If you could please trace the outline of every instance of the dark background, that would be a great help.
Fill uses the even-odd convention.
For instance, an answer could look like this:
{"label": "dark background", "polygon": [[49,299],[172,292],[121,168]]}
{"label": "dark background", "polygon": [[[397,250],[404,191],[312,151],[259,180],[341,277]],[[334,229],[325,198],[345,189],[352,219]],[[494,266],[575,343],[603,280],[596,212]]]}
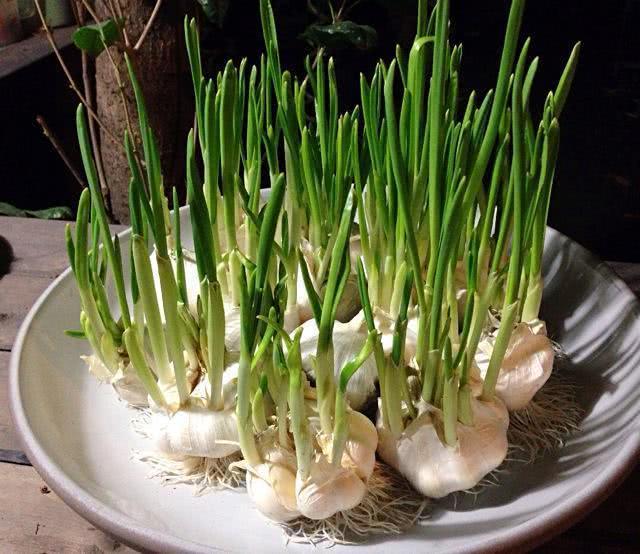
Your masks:
{"label": "dark background", "polygon": [[[540,108],[548,89],[554,89],[573,44],[582,39],[583,47],[577,77],[561,122],[563,136],[549,223],[605,258],[640,262],[640,163],[636,154],[636,141],[640,134],[640,0],[613,0],[604,2],[537,0],[528,2],[522,36],[533,36],[532,53],[542,58],[532,99],[533,109]],[[0,199],[22,208],[40,208],[56,205],[75,206],[80,190],[40,131],[34,116],[42,114],[72,157],[77,160],[73,118],[76,102],[52,56],[0,80]],[[415,29],[415,3],[411,0],[364,0],[349,13],[349,19],[374,27],[378,33],[377,45],[368,51],[353,49],[335,51],[342,110],[358,100],[358,72],[369,72],[379,57],[390,60],[396,43],[409,46]],[[452,1],[453,38],[464,45],[462,84],[467,94],[472,87],[482,94],[494,84],[509,3],[503,0],[475,1]],[[221,28],[212,25],[205,30],[204,45],[210,71],[217,71],[227,57],[257,59],[263,45],[256,0],[233,0]],[[303,55],[312,49],[299,35],[318,18],[308,11],[304,0],[274,0],[283,65],[301,74]],[[79,55],[70,47],[64,53],[73,70],[79,72]]]}

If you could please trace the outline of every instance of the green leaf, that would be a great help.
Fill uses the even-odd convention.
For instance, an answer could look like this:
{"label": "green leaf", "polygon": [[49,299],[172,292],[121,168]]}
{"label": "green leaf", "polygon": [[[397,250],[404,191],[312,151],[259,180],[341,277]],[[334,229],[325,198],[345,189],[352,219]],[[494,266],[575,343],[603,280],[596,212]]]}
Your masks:
{"label": "green leaf", "polygon": [[114,20],[109,19],[105,21],[97,24],[84,26],[79,28],[74,32],[73,37],[74,44],[80,49],[93,56],[97,56],[104,50],[105,46],[111,46],[118,40],[119,36],[118,26]]}
{"label": "green leaf", "polygon": [[39,219],[47,219],[66,220],[73,219],[72,211],[67,207],[63,206],[55,207],[39,210],[24,210],[7,203],[0,202],[0,215],[4,216],[21,217],[31,217]]}
{"label": "green leaf", "polygon": [[205,15],[210,22],[222,27],[226,15],[229,7],[230,1],[228,0],[196,0],[201,7]]}
{"label": "green leaf", "polygon": [[361,25],[349,20],[345,21],[339,21],[328,25],[312,24],[302,33],[301,37],[317,47],[322,47],[333,50],[353,47],[363,50],[367,50],[373,47],[377,41],[377,33],[375,29],[366,25]]}

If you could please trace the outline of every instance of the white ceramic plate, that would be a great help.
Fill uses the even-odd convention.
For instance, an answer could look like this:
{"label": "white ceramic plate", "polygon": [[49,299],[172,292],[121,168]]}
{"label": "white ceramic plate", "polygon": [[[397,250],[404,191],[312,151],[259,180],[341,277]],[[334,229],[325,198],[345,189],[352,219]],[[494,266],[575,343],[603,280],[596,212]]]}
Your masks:
{"label": "white ceramic plate", "polygon": [[[86,343],[64,336],[64,329],[78,327],[79,301],[69,269],[46,290],[28,315],[16,340],[10,365],[10,403],[15,424],[30,460],[51,488],[74,509],[93,524],[136,548],[155,551],[189,551],[272,552],[284,550],[282,532],[262,519],[242,492],[222,492],[196,497],[188,486],[165,486],[146,478],[148,467],[130,460],[131,450],[145,447],[128,427],[132,412],[117,400],[110,387],[99,385],[78,357],[88,351]],[[543,312],[552,337],[561,343],[571,359],[566,368],[580,385],[579,400],[587,412],[580,432],[557,454],[520,469],[505,479],[501,486],[484,492],[472,506],[437,505],[430,520],[404,536],[368,541],[367,552],[473,552],[530,548],[567,528],[602,501],[631,471],[640,450],[640,308],[628,288],[585,250],[557,232],[548,231],[544,268],[546,285]],[[313,547],[289,544],[288,552],[310,552]],[[356,547],[336,547],[332,552],[355,551]],[[128,245],[128,232],[121,234],[123,250]],[[183,211],[185,232],[191,229]]]}

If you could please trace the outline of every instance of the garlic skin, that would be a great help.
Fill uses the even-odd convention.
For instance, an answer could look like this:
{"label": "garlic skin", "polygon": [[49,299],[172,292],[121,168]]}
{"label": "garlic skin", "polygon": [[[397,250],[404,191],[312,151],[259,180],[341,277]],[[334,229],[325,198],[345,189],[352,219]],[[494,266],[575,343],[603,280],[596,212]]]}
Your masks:
{"label": "garlic skin", "polygon": [[[353,270],[356,266],[354,261],[352,264],[352,271],[347,280],[341,301],[336,312],[336,318],[337,322],[346,322],[352,319],[358,312],[361,308],[357,283],[357,278]],[[302,324],[313,318],[313,313],[302,274],[302,270],[298,267],[296,297],[298,324]],[[320,287],[314,278],[315,272],[317,271],[316,262],[316,257],[312,245],[305,239],[301,239],[300,249],[306,262],[316,292],[321,293]],[[352,237],[351,242],[351,248],[359,249],[359,237]],[[359,255],[359,251],[350,251],[351,258],[356,260]],[[288,318],[293,319],[292,314]],[[357,242],[353,241],[357,238]]]}
{"label": "garlic skin", "polygon": [[202,379],[193,392],[187,404],[172,414],[157,410],[152,413],[149,432],[155,449],[161,454],[168,457],[183,456],[190,456],[214,458],[222,458],[239,451],[239,441],[235,411],[235,400],[237,381],[237,364],[233,364],[224,372],[223,381],[224,409],[219,411],[210,410],[207,405],[209,383],[207,379]]}
{"label": "garlic skin", "polygon": [[228,456],[239,450],[236,418],[234,407],[223,411],[212,411],[204,406],[193,403],[181,409],[171,416],[155,412],[152,418],[152,438],[156,451],[168,456],[181,455],[214,458],[220,458]]}
{"label": "garlic skin", "polygon": [[377,425],[379,438],[378,453],[383,460],[396,469],[422,494],[431,498],[441,498],[453,492],[470,489],[504,461],[508,449],[507,434],[509,418],[505,405],[497,398],[490,402],[485,402],[473,396],[470,401],[473,417],[473,427],[457,423],[458,443],[454,446],[447,446],[442,439],[442,412],[430,406],[409,424],[397,440],[383,425],[380,408]]}
{"label": "garlic skin", "polygon": [[[338,376],[344,365],[353,359],[361,349],[367,339],[368,334],[364,315],[360,313],[346,324],[336,321],[334,325],[333,338],[334,372]],[[375,393],[375,384],[378,378],[375,359],[372,354],[358,370],[349,382],[347,387],[346,398],[349,405],[356,410],[360,409]],[[309,375],[314,376],[314,368],[311,360],[316,354],[319,330],[315,320],[311,319],[302,325],[301,353],[303,369]]]}
{"label": "garlic skin", "polygon": [[111,384],[121,400],[134,407],[146,407],[149,405],[146,390],[140,381],[133,366],[129,363],[120,362],[118,370],[114,373],[106,367],[100,359],[94,355],[88,356],[81,356],[91,374],[95,376],[100,382]]}
{"label": "garlic skin", "polygon": [[[552,344],[546,335],[546,327],[544,323],[538,320],[530,323],[518,323],[512,335],[496,383],[496,393],[502,400],[510,411],[514,411],[524,408],[547,381],[551,375],[555,355]],[[495,340],[495,333],[491,333],[479,343],[476,360],[482,379],[486,375]]]}
{"label": "garlic skin", "polygon": [[263,464],[248,469],[246,476],[246,485],[248,495],[261,513],[273,522],[286,523],[302,515],[296,508],[295,479],[295,473],[280,464]]}
{"label": "garlic skin", "polygon": [[[362,311],[347,323],[335,322],[332,338],[333,342],[334,368],[336,379],[343,367],[356,356],[368,338],[368,329],[364,315]],[[349,406],[355,410],[359,410],[375,395],[376,385],[378,378],[376,361],[373,353],[362,365],[348,383],[346,397]],[[313,319],[306,322],[301,326],[303,330],[301,345],[302,362],[304,371],[311,376],[315,375],[312,360],[316,353],[319,330],[316,323]],[[386,313],[376,309],[374,315],[376,328],[380,334],[383,348],[385,355],[390,355],[392,348],[394,323]],[[416,335],[407,329],[405,345],[405,361],[415,356],[417,340]]]}
{"label": "garlic skin", "polygon": [[296,479],[296,496],[299,509],[302,515],[315,520],[325,519],[332,516],[337,512],[352,509],[362,501],[366,492],[366,485],[355,472],[349,469],[331,464],[325,455],[317,453],[311,465],[309,476],[303,480],[298,472]]}
{"label": "garlic skin", "polygon": [[270,427],[258,437],[257,447],[264,462],[255,467],[248,467],[246,477],[247,493],[258,509],[264,516],[273,521],[283,523],[290,521],[301,515],[297,508],[296,491],[296,461],[295,454],[291,449],[283,447],[278,441],[276,427]]}
{"label": "garlic skin", "polygon": [[348,416],[349,434],[345,446],[341,461],[343,467],[352,469],[360,479],[366,481],[372,474],[374,469],[376,458],[376,452],[378,444],[378,433],[373,423],[365,416],[358,411],[349,410],[347,414]]}

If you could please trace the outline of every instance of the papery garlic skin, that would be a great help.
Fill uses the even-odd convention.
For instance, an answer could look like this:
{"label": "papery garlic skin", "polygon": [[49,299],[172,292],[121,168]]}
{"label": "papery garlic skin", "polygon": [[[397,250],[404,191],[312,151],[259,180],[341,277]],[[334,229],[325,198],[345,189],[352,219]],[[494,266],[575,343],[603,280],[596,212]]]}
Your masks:
{"label": "papery garlic skin", "polygon": [[327,519],[337,512],[351,509],[360,504],[366,492],[366,485],[353,470],[345,468],[340,465],[332,465],[325,455],[317,453],[311,464],[309,476],[303,479],[299,472],[296,478],[296,495],[298,508],[303,516],[316,520]]}
{"label": "papery garlic skin", "polygon": [[279,523],[286,523],[302,515],[297,509],[290,509],[285,506],[291,504],[296,505],[295,482],[295,473],[287,468],[277,464],[262,464],[248,469],[246,479],[247,493],[260,512],[270,520]]}
{"label": "papery garlic skin", "polygon": [[248,467],[246,481],[248,495],[262,514],[274,522],[285,523],[292,520],[301,515],[297,508],[296,489],[296,461],[295,454],[291,449],[283,447],[278,441],[276,429],[271,427],[259,436],[257,443],[259,452],[264,462],[255,467]]}
{"label": "papery garlic skin", "polygon": [[114,373],[106,367],[100,359],[94,355],[80,357],[86,364],[90,373],[96,377],[101,382],[111,384],[121,400],[134,407],[147,407],[149,404],[146,390],[140,381],[132,365],[129,363],[120,362],[120,368]]}
{"label": "papery garlic skin", "polygon": [[235,400],[237,380],[237,364],[233,364],[223,373],[223,386],[224,410],[212,411],[207,404],[209,383],[206,378],[201,381],[193,392],[188,404],[179,408],[175,413],[171,414],[161,410],[153,411],[148,431],[157,452],[167,457],[178,456],[190,456],[214,458],[222,458],[239,451],[239,440],[235,410]]}
{"label": "papery garlic skin", "polygon": [[[546,335],[546,329],[544,322],[538,321],[528,323],[521,323],[516,326],[511,337],[496,383],[496,393],[503,401],[510,412],[524,408],[544,385],[551,375],[555,355],[552,343]],[[496,335],[490,334],[479,343],[476,360],[482,379],[485,376],[493,350]]]}
{"label": "papery garlic skin", "polygon": [[236,417],[234,408],[221,411],[213,411],[204,406],[190,404],[182,408],[172,415],[157,413],[152,414],[152,438],[155,448],[158,452],[168,456],[179,455],[214,458],[220,458],[228,456],[239,450]]}
{"label": "papery garlic skin", "polygon": [[308,416],[310,429],[316,438],[316,451],[310,466],[308,475],[303,477],[297,469],[297,460],[292,448],[284,447],[279,443],[277,430],[272,426],[259,435],[257,445],[263,462],[257,466],[247,468],[247,492],[263,515],[275,522],[287,522],[301,515],[316,520],[329,518],[337,512],[352,509],[360,503],[366,493],[366,482],[373,472],[378,438],[375,426],[362,414],[349,410],[347,414],[349,430],[343,454],[339,464],[331,464],[332,437],[321,434],[319,419],[311,409]]}
{"label": "papery garlic skin", "polygon": [[349,431],[341,461],[342,467],[353,469],[358,476],[365,481],[372,475],[374,469],[376,458],[376,452],[378,444],[378,436],[377,431],[373,423],[365,416],[359,412],[351,410],[347,412]]}
{"label": "papery garlic skin", "polygon": [[[334,371],[337,377],[344,365],[354,358],[363,346],[368,336],[366,324],[363,314],[359,314],[347,323],[335,322],[332,336],[334,360]],[[370,356],[358,370],[349,382],[346,393],[347,403],[354,409],[360,409],[375,393],[375,384],[377,380],[377,369],[374,356]],[[314,369],[312,361],[316,354],[319,329],[314,319],[305,322],[302,326],[301,352],[303,369],[309,375],[314,376]]]}
{"label": "papery garlic skin", "polygon": [[[348,277],[342,297],[336,313],[336,322],[346,322],[350,320],[360,311],[361,307],[356,275],[352,272]],[[298,267],[296,299],[298,324],[302,324],[313,318],[313,313],[303,277],[302,270]],[[311,244],[305,239],[301,239],[300,250],[307,265],[316,292],[321,296],[322,292],[319,285],[314,279],[314,275],[317,270],[316,263],[316,259]],[[360,254],[352,252],[352,259],[355,259]],[[289,320],[293,319],[294,315],[289,315]],[[355,263],[352,263],[352,268],[356,267]],[[359,248],[359,238],[356,246]],[[354,244],[352,237],[352,249]]]}
{"label": "papery garlic skin", "polygon": [[379,438],[378,453],[383,460],[396,469],[410,482],[417,491],[430,498],[441,498],[453,492],[466,490],[475,486],[489,473],[498,467],[505,459],[508,447],[507,430],[509,423],[508,410],[498,398],[488,403],[472,396],[471,407],[473,415],[473,426],[457,423],[458,442],[455,446],[447,446],[442,438],[442,412],[432,407],[427,407],[416,419],[412,421],[397,439],[383,426],[380,409],[377,426]]}
{"label": "papery garlic skin", "polygon": [[[334,359],[334,371],[337,379],[344,365],[356,356],[368,338],[368,331],[366,322],[363,312],[359,312],[356,316],[347,323],[335,322],[332,336]],[[347,387],[346,398],[349,406],[355,410],[360,410],[375,394],[378,377],[375,357],[371,355],[362,365],[351,379]],[[301,345],[301,351],[303,368],[307,374],[314,376],[312,359],[316,354],[317,343],[319,332],[316,322],[312,319],[306,322],[301,326],[303,330]],[[386,313],[376,309],[374,316],[376,328],[380,334],[383,348],[385,355],[390,355],[392,348],[394,323]],[[417,340],[416,335],[407,329],[405,345],[405,360],[409,360],[415,355]]]}

